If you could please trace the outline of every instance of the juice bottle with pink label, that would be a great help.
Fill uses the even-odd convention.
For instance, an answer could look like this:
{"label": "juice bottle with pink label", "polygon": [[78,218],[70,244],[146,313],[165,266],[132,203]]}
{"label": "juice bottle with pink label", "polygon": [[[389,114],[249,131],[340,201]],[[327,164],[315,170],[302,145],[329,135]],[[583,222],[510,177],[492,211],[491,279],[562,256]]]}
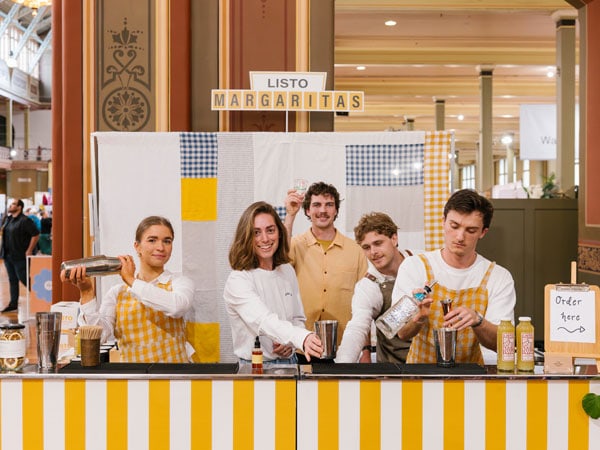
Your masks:
{"label": "juice bottle with pink label", "polygon": [[512,320],[501,320],[497,330],[497,370],[501,372],[513,372],[515,367],[515,328],[511,321]]}
{"label": "juice bottle with pink label", "polygon": [[531,318],[523,316],[524,317],[519,317],[519,323],[516,328],[517,360],[517,370],[524,372],[534,372],[534,328],[531,322]]}

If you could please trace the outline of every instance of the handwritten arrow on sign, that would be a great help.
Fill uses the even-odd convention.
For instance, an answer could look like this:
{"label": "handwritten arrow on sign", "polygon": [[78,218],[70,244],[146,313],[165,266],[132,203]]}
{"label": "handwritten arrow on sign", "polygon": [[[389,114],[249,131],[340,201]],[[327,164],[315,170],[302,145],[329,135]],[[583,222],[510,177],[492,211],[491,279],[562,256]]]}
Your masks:
{"label": "handwritten arrow on sign", "polygon": [[570,333],[578,332],[583,333],[585,330],[586,329],[582,326],[579,327],[575,329],[571,330],[570,330],[564,327],[558,327],[558,330],[562,329]]}

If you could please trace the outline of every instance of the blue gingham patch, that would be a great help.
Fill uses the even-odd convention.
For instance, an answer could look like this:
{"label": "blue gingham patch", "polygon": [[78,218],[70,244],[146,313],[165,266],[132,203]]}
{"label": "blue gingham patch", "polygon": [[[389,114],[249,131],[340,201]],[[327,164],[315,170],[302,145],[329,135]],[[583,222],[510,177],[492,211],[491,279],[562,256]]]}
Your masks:
{"label": "blue gingham patch", "polygon": [[286,214],[286,210],[285,206],[274,206],[274,208],[281,220],[284,221],[287,213]]}
{"label": "blue gingham patch", "polygon": [[217,178],[218,147],[216,133],[200,133],[184,132],[180,134],[180,154],[181,178]]}
{"label": "blue gingham patch", "polygon": [[424,181],[424,172],[423,168],[424,156],[424,144],[420,143],[413,144],[389,145],[346,145],[346,177],[348,186],[399,186],[422,185]]}

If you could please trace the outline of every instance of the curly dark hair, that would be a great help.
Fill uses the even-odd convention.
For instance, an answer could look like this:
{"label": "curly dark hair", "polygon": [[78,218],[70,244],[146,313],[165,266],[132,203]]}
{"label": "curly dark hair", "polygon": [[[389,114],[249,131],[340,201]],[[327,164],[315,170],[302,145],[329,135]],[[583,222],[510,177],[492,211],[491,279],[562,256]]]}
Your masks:
{"label": "curly dark hair", "polygon": [[490,226],[494,210],[492,203],[485,197],[470,189],[464,189],[454,192],[445,204],[443,215],[445,220],[449,211],[453,210],[463,214],[469,214],[476,211],[481,213],[483,217],[483,229],[488,229]]}
{"label": "curly dark hair", "polygon": [[230,248],[229,255],[229,263],[233,270],[251,270],[259,267],[259,262],[254,249],[254,220],[256,216],[262,213],[268,214],[272,216],[279,232],[278,247],[273,257],[273,268],[286,263],[290,262],[289,255],[289,247],[286,230],[279,216],[273,206],[263,201],[259,201],[252,204],[243,212],[238,223],[233,241]]}
{"label": "curly dark hair", "polygon": [[[324,182],[314,182],[308,189],[305,195],[302,206],[306,216],[310,219],[310,218],[307,212],[310,207],[313,195],[328,195],[334,198],[335,203],[336,211],[339,211],[340,205],[340,197],[336,187],[331,184],[328,184]],[[334,219],[337,218],[337,212],[336,215]]]}

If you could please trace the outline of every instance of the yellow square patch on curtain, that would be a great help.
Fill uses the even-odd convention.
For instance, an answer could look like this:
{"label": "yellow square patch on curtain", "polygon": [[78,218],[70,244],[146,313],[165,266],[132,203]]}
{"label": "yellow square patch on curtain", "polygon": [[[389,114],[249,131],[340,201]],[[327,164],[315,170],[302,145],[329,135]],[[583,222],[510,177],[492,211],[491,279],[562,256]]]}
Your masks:
{"label": "yellow square patch on curtain", "polygon": [[204,363],[208,363],[219,362],[220,358],[220,323],[208,323],[186,322],[186,337],[188,341],[194,348],[196,352],[192,358],[193,362]]}
{"label": "yellow square patch on curtain", "polygon": [[183,221],[215,221],[217,218],[217,178],[181,178],[181,208]]}

